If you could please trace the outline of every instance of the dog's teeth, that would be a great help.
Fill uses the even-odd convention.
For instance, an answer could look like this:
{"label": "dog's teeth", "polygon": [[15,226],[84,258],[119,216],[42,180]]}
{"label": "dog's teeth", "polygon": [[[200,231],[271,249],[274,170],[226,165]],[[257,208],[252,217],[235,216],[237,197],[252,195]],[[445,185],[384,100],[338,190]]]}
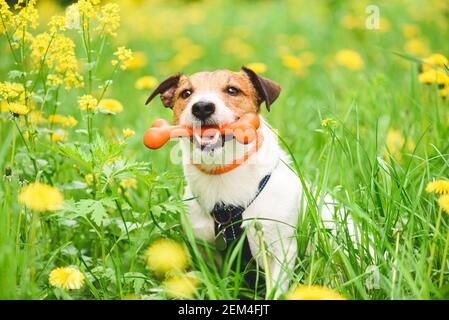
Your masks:
{"label": "dog's teeth", "polygon": [[199,144],[202,144],[202,139],[200,135],[196,132],[194,132],[194,136],[196,140]]}

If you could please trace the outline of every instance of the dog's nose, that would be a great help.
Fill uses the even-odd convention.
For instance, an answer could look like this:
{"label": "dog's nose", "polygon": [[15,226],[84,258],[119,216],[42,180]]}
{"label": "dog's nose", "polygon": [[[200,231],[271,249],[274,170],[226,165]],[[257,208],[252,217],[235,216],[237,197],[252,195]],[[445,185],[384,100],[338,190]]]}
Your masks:
{"label": "dog's nose", "polygon": [[213,103],[209,102],[199,101],[201,102],[196,102],[192,107],[192,114],[197,118],[200,120],[205,120],[213,114],[215,110],[215,106]]}

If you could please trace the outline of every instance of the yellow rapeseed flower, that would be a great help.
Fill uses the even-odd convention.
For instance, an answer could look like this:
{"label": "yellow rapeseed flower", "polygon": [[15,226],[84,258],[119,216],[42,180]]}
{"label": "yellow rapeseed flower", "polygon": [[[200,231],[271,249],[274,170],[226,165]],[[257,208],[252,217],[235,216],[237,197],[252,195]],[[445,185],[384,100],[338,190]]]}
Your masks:
{"label": "yellow rapeseed flower", "polygon": [[73,290],[82,288],[84,284],[85,277],[83,273],[77,269],[73,267],[61,267],[55,269],[50,272],[49,277],[49,282],[52,286],[66,290]]}
{"label": "yellow rapeseed flower", "polygon": [[15,116],[24,115],[25,115],[29,112],[29,108],[25,105],[20,103],[9,103],[8,106],[9,111]]}
{"label": "yellow rapeseed flower", "polygon": [[123,46],[118,48],[114,54],[116,58],[111,61],[112,65],[119,65],[122,70],[126,70],[128,66],[128,64],[133,58],[133,54],[131,50]]}
{"label": "yellow rapeseed flower", "polygon": [[267,66],[263,63],[257,62],[253,62],[255,63],[250,63],[246,65],[246,67],[252,70],[256,73],[259,74],[263,73],[267,71]]}
{"label": "yellow rapeseed flower", "polygon": [[98,19],[100,23],[97,28],[97,31],[106,33],[112,36],[117,36],[116,30],[120,27],[120,8],[118,4],[112,3],[106,3],[101,9]]}
{"label": "yellow rapeseed flower", "polygon": [[137,80],[135,84],[135,88],[141,90],[148,90],[154,88],[158,84],[158,80],[155,77],[151,76],[144,76],[137,79]]}
{"label": "yellow rapeseed flower", "polygon": [[92,110],[92,111],[96,109],[99,101],[90,95],[82,95],[78,100],[79,106],[81,110]]}
{"label": "yellow rapeseed flower", "polygon": [[310,286],[300,285],[286,296],[286,300],[346,300],[345,298],[336,292],[328,288],[317,286]]}
{"label": "yellow rapeseed flower", "polygon": [[163,275],[171,271],[181,271],[187,268],[190,262],[190,258],[184,245],[171,239],[159,239],[152,243],[145,252],[144,259],[146,264],[149,269],[159,275]]}
{"label": "yellow rapeseed flower", "polygon": [[131,137],[135,135],[135,131],[129,128],[125,128],[127,129],[123,129],[122,133],[125,138],[127,138]]}
{"label": "yellow rapeseed flower", "polygon": [[98,104],[98,109],[104,112],[111,113],[119,113],[123,111],[123,105],[118,100],[114,99],[102,99]]}
{"label": "yellow rapeseed flower", "polygon": [[447,180],[438,179],[438,180],[433,181],[428,183],[426,187],[426,192],[430,193],[443,194],[449,194],[449,181]]}
{"label": "yellow rapeseed flower", "polygon": [[194,275],[190,273],[178,275],[171,277],[164,281],[163,285],[168,296],[175,299],[193,299],[197,291],[199,284],[199,279]]}
{"label": "yellow rapeseed flower", "polygon": [[64,199],[62,194],[57,188],[41,183],[32,183],[22,188],[19,193],[18,198],[19,202],[23,204],[27,207],[35,211],[41,212],[46,211],[52,211],[59,210],[62,206]]}
{"label": "yellow rapeseed flower", "polygon": [[449,194],[444,194],[446,195],[442,195],[438,200],[438,204],[441,208],[442,210],[448,214],[449,214]]}
{"label": "yellow rapeseed flower", "polygon": [[355,51],[347,49],[345,49],[337,52],[336,57],[336,62],[337,64],[348,68],[352,70],[360,70],[363,68],[364,64],[363,60],[359,53]]}

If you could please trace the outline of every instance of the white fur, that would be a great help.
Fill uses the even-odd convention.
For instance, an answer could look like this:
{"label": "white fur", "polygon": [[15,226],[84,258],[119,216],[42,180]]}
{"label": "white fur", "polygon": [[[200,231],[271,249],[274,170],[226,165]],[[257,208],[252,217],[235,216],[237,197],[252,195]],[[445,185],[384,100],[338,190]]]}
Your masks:
{"label": "white fur", "polygon": [[[252,156],[249,160],[230,172],[217,175],[212,175],[204,173],[192,165],[192,161],[200,161],[210,163],[204,167],[216,167],[217,165],[229,163],[229,155],[238,160],[251,145],[244,146],[233,140],[226,142],[223,148],[219,148],[213,152],[206,152],[192,146],[188,139],[181,139],[181,146],[183,153],[184,174],[187,182],[184,199],[197,199],[188,201],[188,218],[195,235],[198,239],[202,239],[213,244],[215,239],[214,228],[214,221],[210,213],[216,203],[221,202],[241,206],[246,206],[255,198],[259,183],[264,176],[271,173],[271,178],[264,189],[243,213],[243,227],[248,228],[248,238],[252,254],[256,258],[261,268],[265,268],[259,248],[260,240],[256,232],[254,222],[257,221],[262,226],[263,238],[269,252],[269,266],[272,277],[268,279],[274,287],[279,289],[276,296],[288,289],[288,285],[297,256],[296,228],[300,209],[306,208],[305,198],[300,180],[288,165],[289,160],[286,154],[278,145],[276,136],[261,117],[261,130],[264,141],[258,152]],[[179,121],[183,124],[193,125],[196,121],[191,113],[191,104],[201,100],[207,100],[215,103],[216,111],[213,117],[219,123],[231,122],[234,117],[218,96],[208,92],[192,97],[192,102],[183,112]],[[335,229],[334,208],[331,198],[325,196],[321,214],[326,226]]]}

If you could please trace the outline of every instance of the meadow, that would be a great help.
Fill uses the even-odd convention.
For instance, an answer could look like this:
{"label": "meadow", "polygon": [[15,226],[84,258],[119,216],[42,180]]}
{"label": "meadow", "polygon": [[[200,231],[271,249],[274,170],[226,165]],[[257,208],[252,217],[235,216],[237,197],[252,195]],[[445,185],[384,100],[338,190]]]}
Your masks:
{"label": "meadow", "polygon": [[[244,65],[281,84],[283,91],[269,113],[263,109],[262,114],[279,133],[279,141],[292,157],[292,167],[302,180],[316,187],[306,191],[309,203],[302,213],[297,233],[299,252],[291,280],[291,291],[280,294],[280,299],[449,299],[449,73],[448,64],[449,4],[446,0],[344,1],[259,1],[215,0],[203,1],[121,0],[113,1],[81,0],[69,7],[52,0],[0,1],[0,173],[0,299],[236,299],[243,296],[252,299],[274,298],[273,292],[256,292],[242,285],[242,275],[200,256],[201,247],[212,255],[215,249],[195,240],[189,227],[181,228],[186,206],[182,198],[184,183],[181,165],[170,163],[170,145],[156,151],[145,149],[141,137],[156,117],[171,119],[171,112],[157,100],[147,107],[144,102],[158,82],[176,72],[191,73],[222,68],[236,70]],[[329,192],[357,222],[360,241],[356,247],[348,237],[345,223],[338,224],[337,236],[327,231],[317,217],[319,192]]]}

